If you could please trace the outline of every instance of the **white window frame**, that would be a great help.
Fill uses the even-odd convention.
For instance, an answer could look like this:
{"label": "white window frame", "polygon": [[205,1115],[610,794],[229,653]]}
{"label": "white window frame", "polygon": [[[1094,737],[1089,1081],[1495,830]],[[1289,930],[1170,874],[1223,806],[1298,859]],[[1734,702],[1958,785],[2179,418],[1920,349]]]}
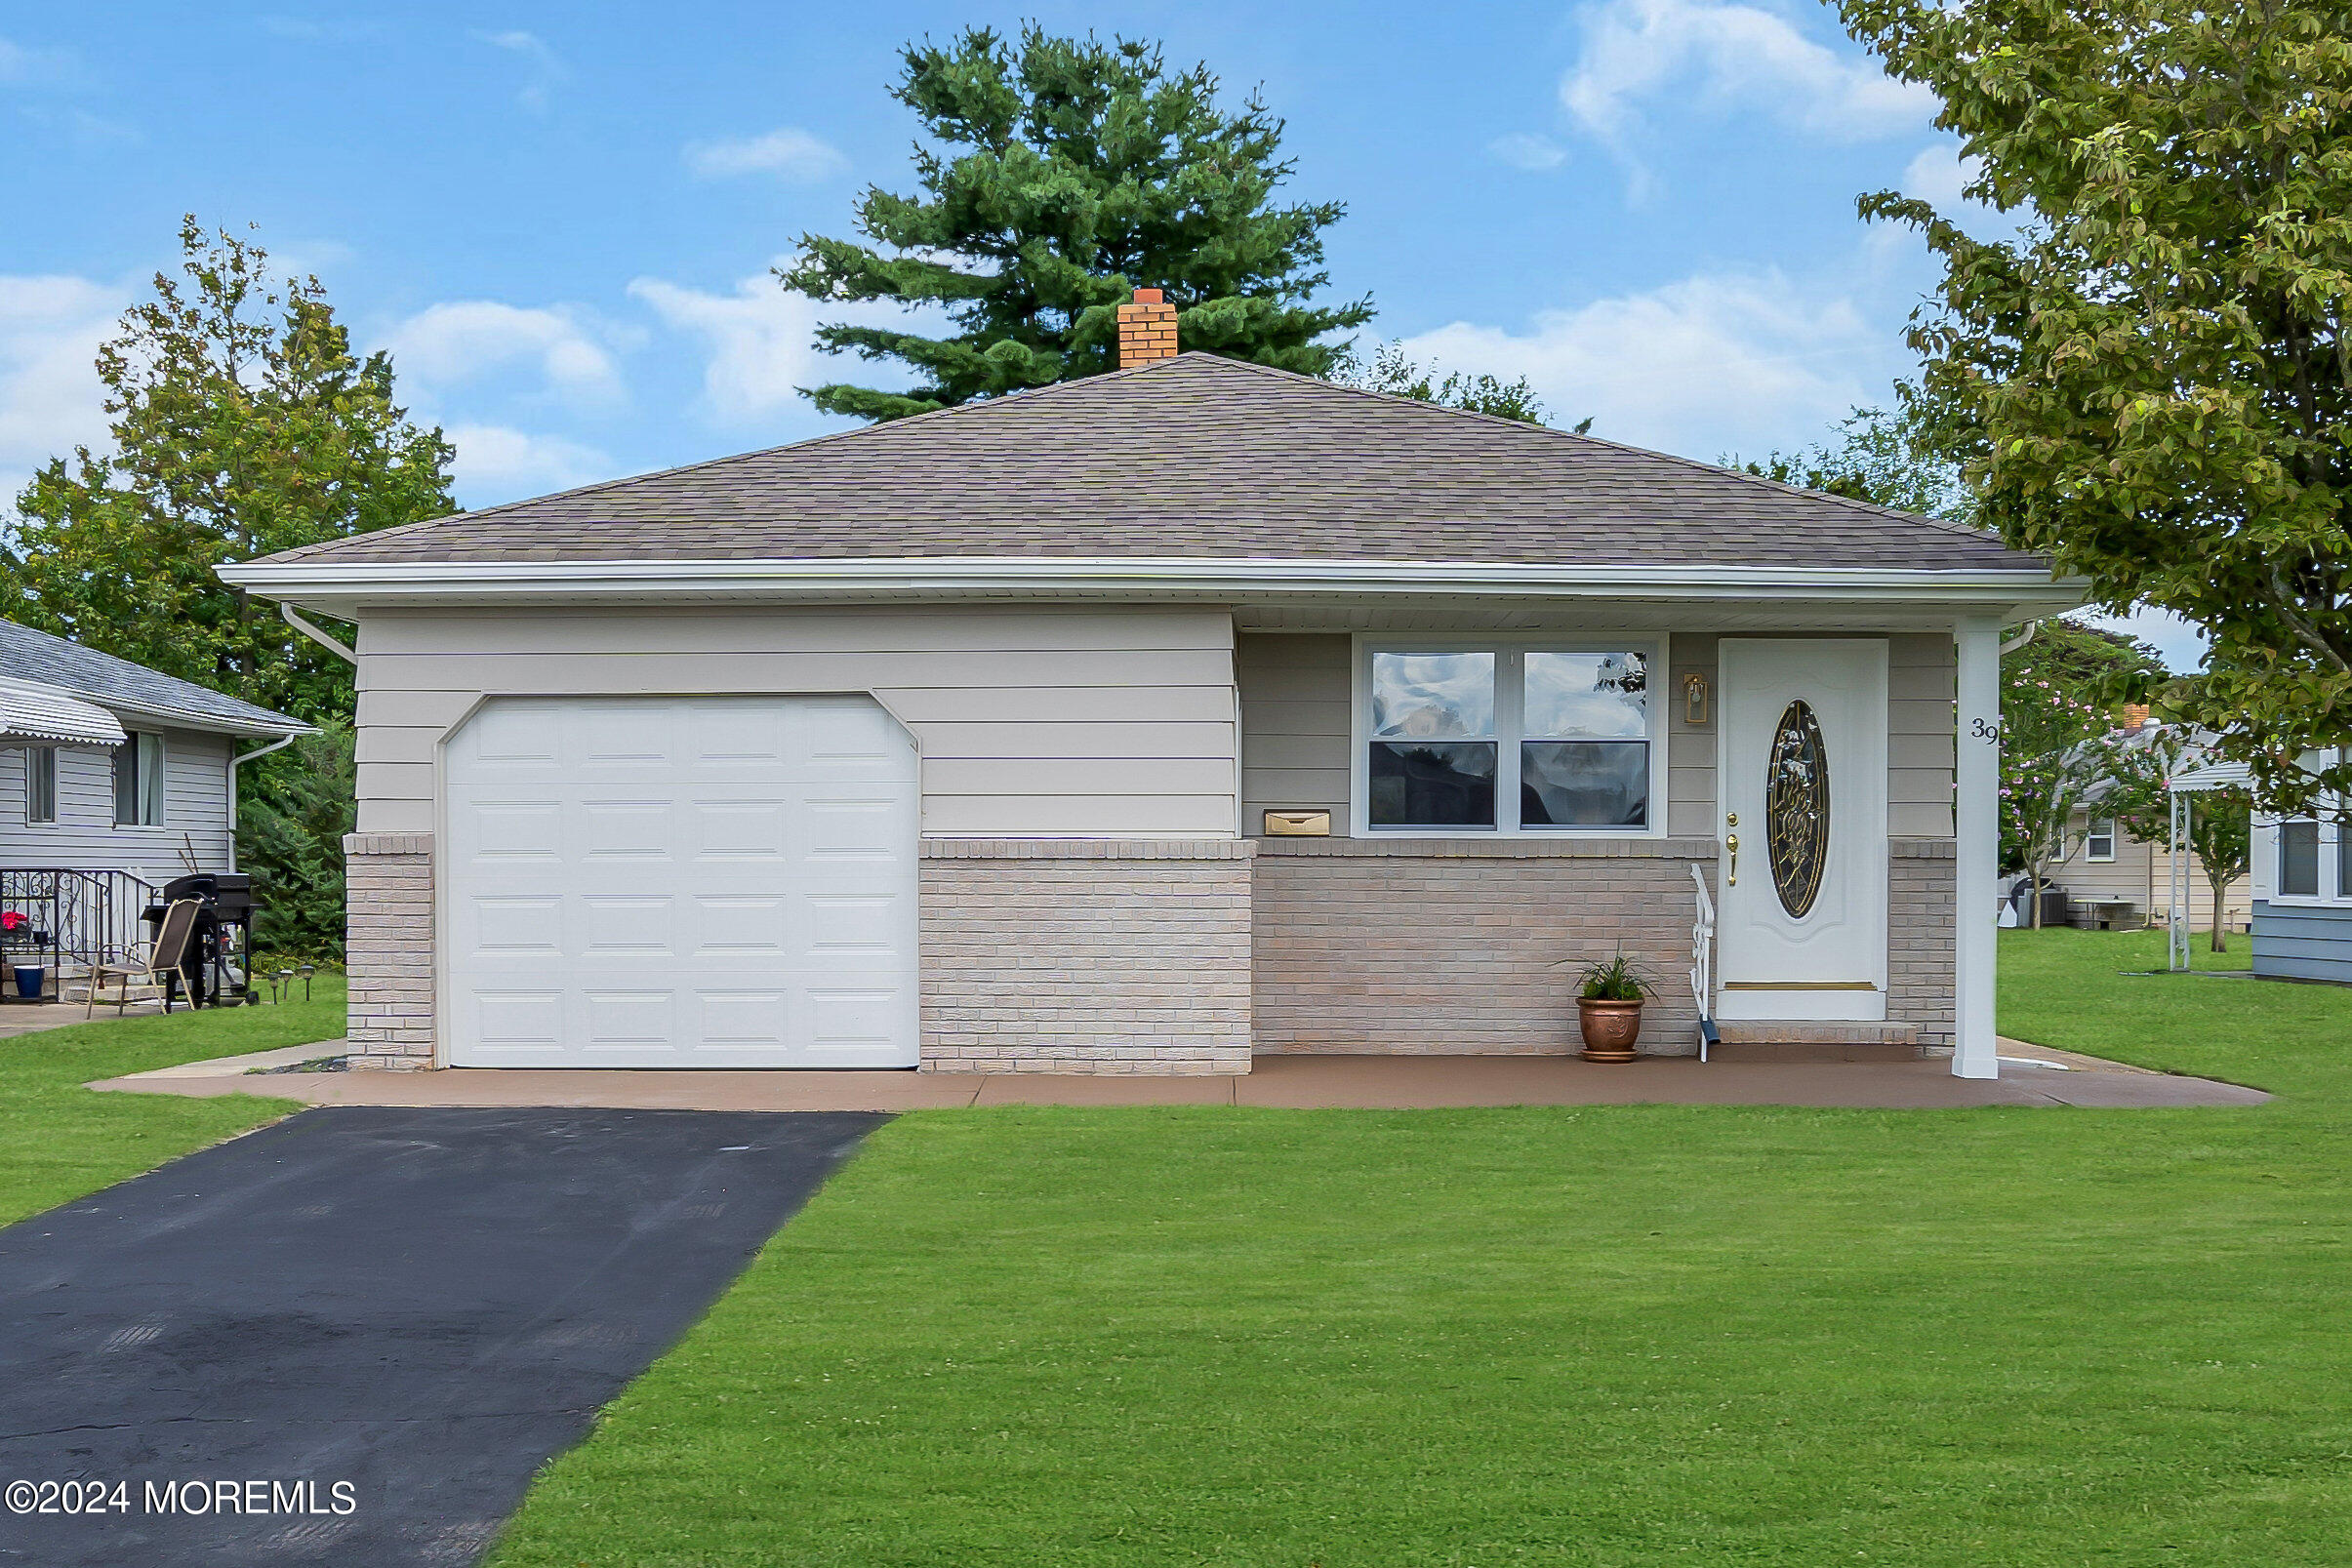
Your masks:
{"label": "white window frame", "polygon": [[[2345,844],[2352,839],[2352,824],[2339,819],[2336,806],[2324,805],[2316,816],[2269,819],[2257,831],[2256,868],[2258,884],[2256,894],[2263,902],[2289,907],[2334,908],[2352,906],[2352,885],[2346,885]],[[2289,894],[2283,891],[2285,826],[2290,823],[2317,823],[2315,894]]]}
{"label": "white window frame", "polygon": [[[2087,818],[2083,846],[2085,862],[2088,864],[2111,864],[2116,860],[2117,824],[2114,816],[2101,816],[2093,814]],[[2107,849],[2102,853],[2092,848],[2095,840],[2104,837]],[[2102,834],[2098,829],[2101,823],[2106,824],[2106,831]]]}
{"label": "white window frame", "polygon": [[[1654,631],[1623,634],[1450,634],[1419,636],[1387,632],[1354,634],[1352,641],[1350,837],[1363,839],[1655,839],[1667,837],[1669,704],[1665,700],[1671,654],[1669,635]],[[1522,697],[1520,657],[1530,652],[1576,654],[1639,653],[1645,657],[1649,682],[1645,704],[1649,788],[1644,826],[1518,826]],[[1495,653],[1496,827],[1426,826],[1373,827],[1369,816],[1369,770],[1371,672],[1374,654]]]}
{"label": "white window frame", "polygon": [[[170,747],[165,735],[158,731],[130,731],[123,744],[134,756],[135,810],[142,810],[150,795],[154,809],[152,820],[121,821],[120,788],[115,788],[113,806],[116,828],[144,829],[168,825],[168,784]],[[153,742],[152,784],[148,774],[140,764],[145,748],[141,743],[150,738]]]}
{"label": "white window frame", "polygon": [[[53,745],[28,745],[22,750],[24,825],[34,828],[53,828],[58,825],[57,761],[59,748]],[[40,817],[34,814],[35,794],[34,783],[36,772],[44,769],[47,775],[48,814]]]}

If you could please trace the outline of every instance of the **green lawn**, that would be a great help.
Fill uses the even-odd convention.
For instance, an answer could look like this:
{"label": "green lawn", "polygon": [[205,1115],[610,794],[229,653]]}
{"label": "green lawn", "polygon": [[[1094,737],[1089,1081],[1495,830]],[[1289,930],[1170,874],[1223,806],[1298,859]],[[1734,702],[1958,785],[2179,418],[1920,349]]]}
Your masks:
{"label": "green lawn", "polygon": [[175,1012],[171,1015],[106,1020],[0,1040],[0,1223],[9,1223],[72,1199],[300,1108],[290,1102],[240,1097],[201,1100],[163,1096],[90,1093],[82,1083],[191,1061],[338,1038],[344,1031],[344,986],[341,975],[320,974],[310,1002],[252,1008]]}
{"label": "green lawn", "polygon": [[1870,1112],[1727,1107],[1618,1107],[1388,1113],[1194,1108],[919,1112],[886,1126],[693,1334],[610,1408],[590,1441],[552,1465],[494,1559],[501,1567],[669,1565],[1775,1563],[2338,1565],[2352,1556],[2351,992],[2227,979],[2120,978],[2161,961],[2161,938],[2021,932],[2007,938],[2003,1025],[2011,1034],[2273,1087],[2280,1101],[2250,1109]]}

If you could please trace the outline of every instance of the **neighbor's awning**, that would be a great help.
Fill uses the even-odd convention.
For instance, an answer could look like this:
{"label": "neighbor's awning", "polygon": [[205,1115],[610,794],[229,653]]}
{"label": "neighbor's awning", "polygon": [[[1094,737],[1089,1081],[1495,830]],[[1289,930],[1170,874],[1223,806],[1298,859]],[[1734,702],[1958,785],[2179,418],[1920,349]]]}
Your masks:
{"label": "neighbor's awning", "polygon": [[125,730],[112,713],[56,687],[37,682],[0,676],[0,745],[54,744],[115,746],[125,743]]}
{"label": "neighbor's awning", "polygon": [[2249,786],[2251,781],[2251,767],[2243,762],[2224,762],[2214,761],[2192,766],[2167,780],[2168,790],[2174,792],[2200,792]]}

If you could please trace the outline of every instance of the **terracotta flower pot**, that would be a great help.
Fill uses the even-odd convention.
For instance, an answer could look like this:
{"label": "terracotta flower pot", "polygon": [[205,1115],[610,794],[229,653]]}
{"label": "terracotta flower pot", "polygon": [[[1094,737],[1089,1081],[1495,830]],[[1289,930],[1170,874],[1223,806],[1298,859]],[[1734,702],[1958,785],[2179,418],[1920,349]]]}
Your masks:
{"label": "terracotta flower pot", "polygon": [[1578,999],[1580,1028],[1584,1043],[1581,1055],[1590,1062],[1625,1065],[1638,1060],[1634,1047],[1640,1035],[1642,1001]]}

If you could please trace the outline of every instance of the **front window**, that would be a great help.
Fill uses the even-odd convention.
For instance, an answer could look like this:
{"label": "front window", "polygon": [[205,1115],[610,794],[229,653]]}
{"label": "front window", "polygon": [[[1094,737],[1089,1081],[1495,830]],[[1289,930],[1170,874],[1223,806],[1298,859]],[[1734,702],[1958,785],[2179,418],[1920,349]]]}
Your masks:
{"label": "front window", "polygon": [[25,786],[24,804],[25,820],[29,825],[53,824],[56,821],[56,747],[29,747],[24,753]]}
{"label": "front window", "polygon": [[1652,718],[1648,698],[1648,650],[1499,647],[1469,649],[1385,647],[1369,652],[1365,757],[1365,823],[1374,830],[1644,831],[1650,823]]}
{"label": "front window", "polygon": [[2112,817],[2094,817],[2088,822],[2085,842],[2086,861],[2096,863],[2113,862],[2116,852],[2116,824]]}
{"label": "front window", "polygon": [[2281,822],[2278,831],[2279,860],[2278,892],[2283,897],[2317,897],[2319,893],[2320,826],[2317,820],[2307,820]]}
{"label": "front window", "polygon": [[165,749],[161,734],[134,732],[114,753],[115,819],[117,825],[160,825],[164,820]]}
{"label": "front window", "polygon": [[2336,896],[2340,901],[2352,902],[2352,819],[2339,819],[2336,824],[2337,842],[2337,871]]}

